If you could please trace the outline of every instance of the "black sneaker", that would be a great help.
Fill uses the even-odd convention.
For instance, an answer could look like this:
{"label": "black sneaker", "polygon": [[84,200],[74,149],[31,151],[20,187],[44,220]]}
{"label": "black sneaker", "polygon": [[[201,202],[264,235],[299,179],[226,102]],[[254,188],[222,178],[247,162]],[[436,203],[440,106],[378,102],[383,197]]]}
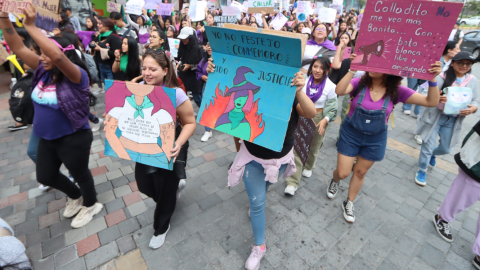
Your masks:
{"label": "black sneaker", "polygon": [[434,225],[438,233],[445,241],[449,242],[453,242],[453,237],[451,233],[451,229],[449,223],[444,221],[440,219],[439,218],[438,214],[435,214],[433,218]]}
{"label": "black sneaker", "polygon": [[349,201],[348,197],[342,204],[343,214],[344,217],[347,222],[352,223],[355,221],[355,217],[353,211],[354,211],[354,207],[353,202]]}
{"label": "black sneaker", "polygon": [[14,131],[26,129],[28,128],[28,125],[24,125],[26,124],[18,126],[16,125],[10,126],[7,128],[11,131]]}
{"label": "black sneaker", "polygon": [[327,192],[327,196],[329,199],[333,199],[338,193],[339,183],[337,183],[332,179],[329,185]]}
{"label": "black sneaker", "polygon": [[472,264],[477,268],[475,269],[479,269],[480,270],[480,259],[479,261],[478,256],[475,256],[473,260],[472,259]]}
{"label": "black sneaker", "polygon": [[89,106],[91,107],[95,106],[97,101],[97,97],[93,95],[91,95],[90,98],[89,102]]}

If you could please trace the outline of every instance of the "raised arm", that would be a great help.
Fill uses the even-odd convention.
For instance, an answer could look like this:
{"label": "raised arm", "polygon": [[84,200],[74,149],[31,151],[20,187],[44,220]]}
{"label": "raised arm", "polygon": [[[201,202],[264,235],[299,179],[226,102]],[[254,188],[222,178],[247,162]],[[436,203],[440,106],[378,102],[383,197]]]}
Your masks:
{"label": "raised arm", "polygon": [[168,29],[165,29],[165,26],[162,15],[157,15],[159,24],[161,28],[165,30],[165,31]]}
{"label": "raised arm", "polygon": [[296,73],[291,85],[296,87],[296,95],[295,95],[298,101],[298,104],[296,108],[300,116],[307,118],[311,118],[315,117],[316,113],[316,109],[314,104],[312,101],[302,90],[305,85],[305,79],[303,74],[304,73],[300,71]]}
{"label": "raised arm", "polygon": [[114,52],[115,56],[115,60],[112,66],[112,72],[115,73],[119,72],[120,70],[120,52],[121,51],[117,50]]}
{"label": "raised arm", "polygon": [[133,27],[138,31],[139,31],[139,25],[131,20],[130,16],[129,14],[125,14],[125,16],[127,19],[128,24]]}
{"label": "raised arm", "polygon": [[410,104],[414,104],[426,107],[434,107],[438,105],[440,96],[436,78],[440,73],[442,68],[441,67],[441,63],[442,62],[438,61],[430,66],[433,66],[428,71],[435,74],[433,78],[429,83],[429,87],[427,96],[424,96],[418,93],[414,93],[404,102]]}
{"label": "raised arm", "polygon": [[76,83],[81,83],[82,75],[79,67],[70,61],[61,49],[47,37],[35,26],[35,22],[36,12],[32,4],[30,2],[27,7],[22,9],[25,15],[23,23],[25,28],[28,32],[32,38],[37,44],[45,55],[51,59],[54,64],[71,82]]}
{"label": "raised arm", "polygon": [[6,42],[17,57],[21,59],[25,64],[34,69],[38,68],[39,62],[39,55],[36,54],[24,45],[24,44],[20,37],[15,30],[11,22],[8,17],[8,13],[0,12],[0,27],[3,33],[4,38]]}
{"label": "raised arm", "polygon": [[269,29],[268,23],[266,21],[265,16],[267,15],[265,11],[262,10],[261,12],[262,14],[262,18],[263,28],[268,29]]}
{"label": "raised arm", "polygon": [[335,40],[337,38],[337,34],[335,26],[336,21],[335,23],[335,21],[331,24],[332,34],[332,40]]}

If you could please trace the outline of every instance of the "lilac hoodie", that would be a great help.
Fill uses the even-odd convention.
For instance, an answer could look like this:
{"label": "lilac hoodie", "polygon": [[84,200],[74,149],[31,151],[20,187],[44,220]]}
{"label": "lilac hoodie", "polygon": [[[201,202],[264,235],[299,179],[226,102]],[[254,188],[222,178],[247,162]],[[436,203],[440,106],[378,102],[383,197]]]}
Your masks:
{"label": "lilac hoodie", "polygon": [[208,61],[205,60],[205,58],[201,60],[196,69],[196,79],[203,82],[202,77],[202,75],[204,75],[208,76],[207,70],[206,70],[208,65]]}

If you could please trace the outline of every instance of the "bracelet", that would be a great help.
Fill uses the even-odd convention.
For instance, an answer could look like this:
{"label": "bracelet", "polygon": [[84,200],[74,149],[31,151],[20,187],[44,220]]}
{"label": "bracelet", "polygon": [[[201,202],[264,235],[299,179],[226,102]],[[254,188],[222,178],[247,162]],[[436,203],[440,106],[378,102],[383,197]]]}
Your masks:
{"label": "bracelet", "polygon": [[428,83],[429,87],[435,87],[439,84],[437,82],[433,82],[429,81]]}
{"label": "bracelet", "polygon": [[356,73],[356,71],[351,71],[353,70],[349,69],[348,72],[353,74],[354,76]]}
{"label": "bracelet", "polygon": [[115,60],[115,62],[120,62],[120,60]]}

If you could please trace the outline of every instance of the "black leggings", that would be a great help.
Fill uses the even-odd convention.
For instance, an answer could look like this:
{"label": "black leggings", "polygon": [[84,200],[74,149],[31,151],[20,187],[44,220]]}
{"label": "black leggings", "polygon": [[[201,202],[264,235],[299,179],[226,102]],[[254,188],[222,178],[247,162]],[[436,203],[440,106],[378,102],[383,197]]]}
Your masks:
{"label": "black leggings", "polygon": [[154,216],[154,236],[157,236],[166,232],[169,226],[171,218],[174,212],[176,204],[176,193],[180,179],[174,171],[156,168],[144,164],[136,163],[135,170],[135,177],[139,191],[152,198],[156,202],[156,206]]}
{"label": "black leggings", "polygon": [[[38,147],[36,167],[37,181],[44,185],[52,187],[63,192],[71,199],[77,199],[83,196],[83,205],[87,207],[93,206],[97,201],[93,177],[88,167],[91,144],[93,140],[93,135],[91,129],[84,129],[63,137],[53,140],[40,139]],[[62,163],[64,164],[80,187],[80,189],[64,175],[58,173]]]}

